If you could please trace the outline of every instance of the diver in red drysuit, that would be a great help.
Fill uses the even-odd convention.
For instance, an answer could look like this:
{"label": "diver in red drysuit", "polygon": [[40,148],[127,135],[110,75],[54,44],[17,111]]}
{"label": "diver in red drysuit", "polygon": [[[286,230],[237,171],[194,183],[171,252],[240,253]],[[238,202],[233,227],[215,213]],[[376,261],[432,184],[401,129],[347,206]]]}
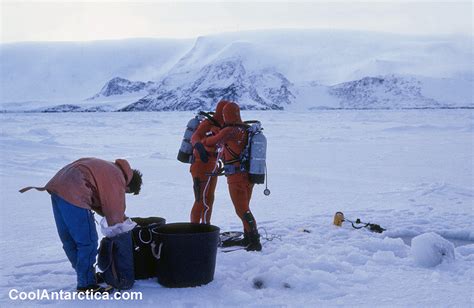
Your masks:
{"label": "diver in red drysuit", "polygon": [[191,141],[193,148],[193,161],[191,165],[190,170],[193,180],[193,186],[195,197],[195,201],[191,210],[190,221],[193,223],[201,223],[210,224],[215,191],[217,182],[217,176],[210,176],[217,171],[217,154],[215,146],[204,146],[202,142],[206,136],[217,134],[220,129],[223,125],[223,118],[222,114],[224,106],[229,102],[222,99],[217,105],[212,119],[206,119],[201,122],[192,136]]}
{"label": "diver in red drysuit", "polygon": [[230,194],[236,213],[243,222],[244,232],[244,238],[241,244],[248,250],[260,251],[262,247],[260,241],[260,236],[258,233],[256,221],[251,212],[249,206],[250,201],[254,184],[249,181],[248,170],[241,168],[241,161],[240,156],[247,144],[248,138],[247,125],[242,122],[240,115],[240,108],[236,103],[230,102],[223,108],[223,113],[224,125],[217,135],[204,138],[203,145],[207,147],[215,147],[223,149],[225,175],[226,175]]}

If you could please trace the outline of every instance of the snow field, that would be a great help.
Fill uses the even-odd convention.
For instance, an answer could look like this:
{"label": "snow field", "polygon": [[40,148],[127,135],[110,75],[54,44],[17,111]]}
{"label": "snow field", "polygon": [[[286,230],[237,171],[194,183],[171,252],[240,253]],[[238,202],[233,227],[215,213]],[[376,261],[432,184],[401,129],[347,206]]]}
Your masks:
{"label": "snow field", "polygon": [[[268,184],[273,194],[264,197],[262,184],[255,187],[251,207],[263,236],[277,236],[271,241],[264,241],[263,252],[218,252],[215,279],[208,285],[196,288],[165,289],[153,280],[138,281],[132,290],[143,292],[143,306],[294,306],[359,306],[375,303],[380,306],[473,306],[474,265],[473,188],[473,113],[468,110],[414,110],[410,111],[325,111],[298,113],[294,112],[242,112],[243,119],[261,119],[268,142]],[[15,302],[8,299],[8,291],[13,288],[28,292],[44,288],[50,290],[74,290],[75,274],[66,259],[56,232],[48,194],[37,192],[19,194],[17,189],[30,185],[42,185],[64,165],[80,157],[94,156],[106,159],[125,158],[144,173],[144,186],[139,196],[127,196],[127,215],[132,216],[163,216],[170,222],[187,221],[193,200],[192,182],[188,166],[177,161],[176,156],[187,121],[193,113],[164,113],[26,114],[1,114],[0,151],[1,194],[0,299],[2,306],[46,304],[83,306],[85,302]],[[410,244],[412,239],[432,231],[453,243],[454,260],[431,267],[419,266]],[[233,210],[224,178],[219,178],[212,222],[224,231],[241,230],[241,224]],[[346,222],[341,228],[331,225],[335,211],[343,211],[346,217],[379,224],[388,230],[381,234],[354,229]],[[126,302],[101,303],[100,306],[131,305]],[[423,248],[419,254],[433,256]]]}

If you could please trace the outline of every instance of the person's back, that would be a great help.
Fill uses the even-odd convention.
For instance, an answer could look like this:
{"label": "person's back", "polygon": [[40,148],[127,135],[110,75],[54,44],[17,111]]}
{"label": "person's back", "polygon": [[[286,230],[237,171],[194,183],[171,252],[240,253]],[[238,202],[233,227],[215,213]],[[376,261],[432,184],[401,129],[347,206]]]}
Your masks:
{"label": "person's back", "polygon": [[64,167],[47,183],[45,187],[48,192],[56,194],[70,203],[82,208],[91,209],[106,217],[108,225],[113,225],[124,221],[126,187],[132,178],[133,172],[128,162],[122,159],[117,159],[114,163],[96,158],[82,158],[71,163]]}

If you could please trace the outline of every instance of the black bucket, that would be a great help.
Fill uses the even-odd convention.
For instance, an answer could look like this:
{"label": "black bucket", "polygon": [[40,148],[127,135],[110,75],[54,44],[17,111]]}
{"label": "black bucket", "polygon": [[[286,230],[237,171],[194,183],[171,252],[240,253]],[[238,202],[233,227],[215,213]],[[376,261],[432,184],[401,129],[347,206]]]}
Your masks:
{"label": "black bucket", "polygon": [[160,217],[149,217],[145,218],[135,217],[130,219],[138,224],[132,231],[133,249],[135,279],[146,279],[158,276],[157,275],[157,265],[156,260],[152,253],[151,246],[153,242],[153,233],[155,229],[165,224],[166,220]]}
{"label": "black bucket", "polygon": [[189,287],[193,287],[206,284],[213,281],[216,262],[217,247],[219,239],[219,235],[220,229],[216,226],[203,224],[183,223],[167,224],[156,229],[154,234],[155,248],[155,255],[158,266],[157,272],[158,276],[158,282],[163,286],[172,288]]}

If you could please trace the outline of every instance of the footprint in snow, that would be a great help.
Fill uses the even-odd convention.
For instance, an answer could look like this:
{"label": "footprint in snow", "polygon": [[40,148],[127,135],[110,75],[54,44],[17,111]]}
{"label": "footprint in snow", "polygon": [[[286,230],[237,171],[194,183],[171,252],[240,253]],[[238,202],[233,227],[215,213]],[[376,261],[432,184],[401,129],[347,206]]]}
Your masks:
{"label": "footprint in snow", "polygon": [[54,260],[48,261],[36,262],[24,263],[16,266],[14,267],[18,268],[33,266],[49,264],[57,264],[67,262],[69,261],[66,259],[61,259],[59,260]]}
{"label": "footprint in snow", "polygon": [[[253,281],[253,288],[258,289],[263,289],[267,287],[263,280],[264,279],[259,278],[255,278]],[[283,288],[287,289],[291,289],[292,287],[289,283],[285,282],[282,285]]]}
{"label": "footprint in snow", "polygon": [[253,281],[253,287],[256,289],[262,289],[266,287],[263,280],[260,278],[255,278]]}

